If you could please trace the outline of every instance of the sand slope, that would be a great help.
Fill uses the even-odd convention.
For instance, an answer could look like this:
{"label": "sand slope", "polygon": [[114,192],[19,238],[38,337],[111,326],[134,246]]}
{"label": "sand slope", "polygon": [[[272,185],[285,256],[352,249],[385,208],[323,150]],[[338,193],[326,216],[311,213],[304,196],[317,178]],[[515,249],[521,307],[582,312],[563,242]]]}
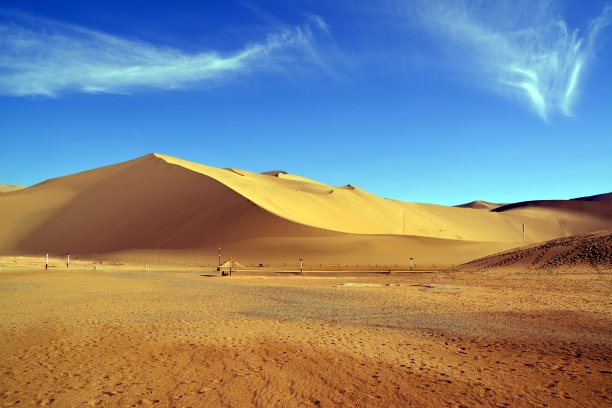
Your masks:
{"label": "sand slope", "polygon": [[[434,239],[430,252],[463,241],[478,242],[476,256],[522,245],[521,223],[528,224],[527,242],[534,242],[612,227],[612,203],[604,200],[569,201],[544,205],[524,203],[486,211],[384,199],[353,186],[334,187],[300,176],[274,171],[261,174],[238,169],[221,169],[158,154],[150,154],[130,161],[46,181],[32,187],[0,196],[0,253],[42,252],[91,254],[133,250],[212,248],[230,243],[238,249],[246,247],[272,251],[275,246],[292,247],[291,254],[310,251],[331,262],[338,251],[345,251],[355,239],[361,243],[352,252],[372,261],[381,252],[401,253],[402,260],[406,257],[406,237]],[[318,239],[336,237],[323,248]],[[267,240],[265,246],[255,242],[262,239]]]}
{"label": "sand slope", "polygon": [[[543,227],[542,222],[557,223],[558,237],[585,233],[610,228],[609,222],[612,216],[612,200],[607,199],[611,194],[603,194],[601,195],[570,200],[542,200],[522,202],[507,205],[492,210],[492,212],[521,217],[526,220],[528,236],[533,231],[537,232]],[[536,242],[542,239],[534,239],[530,242]]]}
{"label": "sand slope", "polygon": [[[413,203],[407,203],[385,199],[369,193],[349,184],[341,187],[330,186],[298,176],[276,172],[269,174],[260,174],[242,170],[232,169],[228,171],[163,155],[156,155],[165,161],[213,178],[259,206],[280,217],[298,223],[324,229],[354,234],[378,234],[411,235],[456,239],[507,241],[519,239],[520,221],[512,217],[501,217],[496,214],[478,215],[443,206]],[[485,230],[478,225],[482,219],[492,228]]]}
{"label": "sand slope", "polygon": [[454,207],[465,208],[478,209],[487,210],[491,210],[505,205],[507,204],[504,204],[494,203],[482,200],[476,200],[471,202],[463,204],[457,205]]}
{"label": "sand slope", "polygon": [[612,191],[611,193],[607,193],[595,195],[576,198],[572,199],[572,201],[587,201],[608,202],[612,202]]}
{"label": "sand slope", "polygon": [[6,193],[19,190],[26,188],[25,186],[15,185],[4,185],[0,184],[0,193]]}
{"label": "sand slope", "polygon": [[[298,176],[285,174],[277,171],[275,175],[261,174],[235,169],[228,171],[163,155],[155,155],[165,161],[213,178],[264,209],[285,219],[319,228],[353,234],[411,235],[449,239],[460,239],[480,241],[515,242],[522,240],[521,224],[525,222],[532,226],[529,240],[539,241],[567,235],[567,231],[557,222],[556,215],[543,217],[539,214],[519,213],[497,213],[466,211],[466,209],[429,204],[411,203],[381,198],[349,184],[342,187],[330,186]],[[612,205],[607,205],[608,213],[603,215],[598,212],[585,228],[590,231],[612,226]],[[572,219],[562,214],[571,234],[584,227],[572,225]],[[576,223],[582,224],[585,220],[582,213]]]}
{"label": "sand slope", "polygon": [[552,240],[489,256],[469,262],[456,268],[462,270],[485,270],[505,267],[560,271],[578,267],[582,270],[592,268],[598,271],[612,271],[612,229],[593,233],[576,235]]}

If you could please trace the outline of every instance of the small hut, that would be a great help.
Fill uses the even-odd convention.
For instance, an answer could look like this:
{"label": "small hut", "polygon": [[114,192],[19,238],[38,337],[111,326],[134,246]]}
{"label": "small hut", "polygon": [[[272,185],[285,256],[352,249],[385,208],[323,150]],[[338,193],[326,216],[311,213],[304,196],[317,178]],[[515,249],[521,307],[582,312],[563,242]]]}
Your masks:
{"label": "small hut", "polygon": [[[232,270],[236,270],[238,268],[244,268],[244,266],[235,260],[231,257],[229,259],[220,265],[221,275],[224,276],[231,276]],[[224,271],[224,268],[229,269],[228,271]]]}

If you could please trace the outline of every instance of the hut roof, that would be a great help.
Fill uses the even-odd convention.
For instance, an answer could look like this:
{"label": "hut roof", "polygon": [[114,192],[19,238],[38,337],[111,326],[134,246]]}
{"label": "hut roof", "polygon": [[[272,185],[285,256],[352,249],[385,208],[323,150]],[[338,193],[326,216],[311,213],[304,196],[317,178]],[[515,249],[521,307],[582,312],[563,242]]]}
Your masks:
{"label": "hut roof", "polygon": [[234,260],[230,256],[230,259],[229,259],[220,265],[220,267],[224,267],[229,268],[229,267],[236,268],[244,268],[244,266],[238,262]]}

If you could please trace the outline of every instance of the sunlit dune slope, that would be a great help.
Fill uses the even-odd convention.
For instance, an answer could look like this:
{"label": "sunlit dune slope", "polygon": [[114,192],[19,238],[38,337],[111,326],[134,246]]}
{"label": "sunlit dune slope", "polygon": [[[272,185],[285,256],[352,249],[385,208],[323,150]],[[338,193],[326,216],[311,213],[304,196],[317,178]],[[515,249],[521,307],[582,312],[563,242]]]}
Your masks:
{"label": "sunlit dune slope", "polygon": [[0,183],[0,193],[6,193],[19,190],[26,188],[26,187],[18,185],[1,185]]}
{"label": "sunlit dune slope", "polygon": [[454,207],[465,208],[477,209],[486,210],[491,210],[499,207],[504,205],[506,204],[501,204],[488,202],[483,200],[476,200],[471,202],[463,204],[457,205]]}
{"label": "sunlit dune slope", "polygon": [[562,271],[577,267],[602,271],[612,271],[612,229],[591,233],[574,235],[527,246],[477,259],[455,268],[461,270],[475,270],[479,271],[500,268],[525,268],[533,270]]}
{"label": "sunlit dune slope", "polygon": [[[353,186],[334,187],[301,177],[277,172],[275,176],[234,169],[228,171],[163,155],[156,155],[165,161],[214,178],[264,209],[285,219],[323,229],[355,234],[409,235],[481,241],[517,242],[522,240],[522,222],[530,225],[529,241],[539,241],[567,235],[566,227],[573,234],[572,220],[563,215],[566,225],[560,226],[555,217],[525,214],[503,214],[430,204],[412,203],[384,199]],[[590,231],[612,226],[612,214],[588,220]],[[584,222],[583,216],[577,222]]]}
{"label": "sunlit dune slope", "polygon": [[494,212],[427,204],[411,203],[381,198],[348,184],[342,187],[333,187],[299,176],[277,171],[262,174],[236,169],[221,169],[158,154],[150,154],[134,160],[46,181],[32,187],[0,196],[0,252],[57,252],[104,253],[135,249],[177,249],[213,247],[223,243],[265,239],[334,237],[348,234],[368,236],[413,236],[458,241],[502,243],[503,248],[522,245],[522,224],[527,223],[527,243],[612,227],[612,213],[610,203],[598,201],[569,202],[568,208],[550,210],[537,207],[513,207]]}

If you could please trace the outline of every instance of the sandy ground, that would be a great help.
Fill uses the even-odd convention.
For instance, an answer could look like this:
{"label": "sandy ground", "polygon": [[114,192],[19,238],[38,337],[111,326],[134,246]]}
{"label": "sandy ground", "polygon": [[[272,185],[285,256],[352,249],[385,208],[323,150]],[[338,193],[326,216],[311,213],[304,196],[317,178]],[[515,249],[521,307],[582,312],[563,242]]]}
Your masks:
{"label": "sandy ground", "polygon": [[261,276],[212,277],[212,270],[155,270],[103,265],[95,271],[76,263],[69,269],[57,267],[45,271],[26,263],[0,262],[0,402],[4,406],[133,406],[148,405],[184,407],[221,406],[241,407],[362,406],[612,406],[612,274],[588,272],[542,273],[515,271],[468,273],[354,274],[347,276],[310,272],[303,276],[268,272]]}

